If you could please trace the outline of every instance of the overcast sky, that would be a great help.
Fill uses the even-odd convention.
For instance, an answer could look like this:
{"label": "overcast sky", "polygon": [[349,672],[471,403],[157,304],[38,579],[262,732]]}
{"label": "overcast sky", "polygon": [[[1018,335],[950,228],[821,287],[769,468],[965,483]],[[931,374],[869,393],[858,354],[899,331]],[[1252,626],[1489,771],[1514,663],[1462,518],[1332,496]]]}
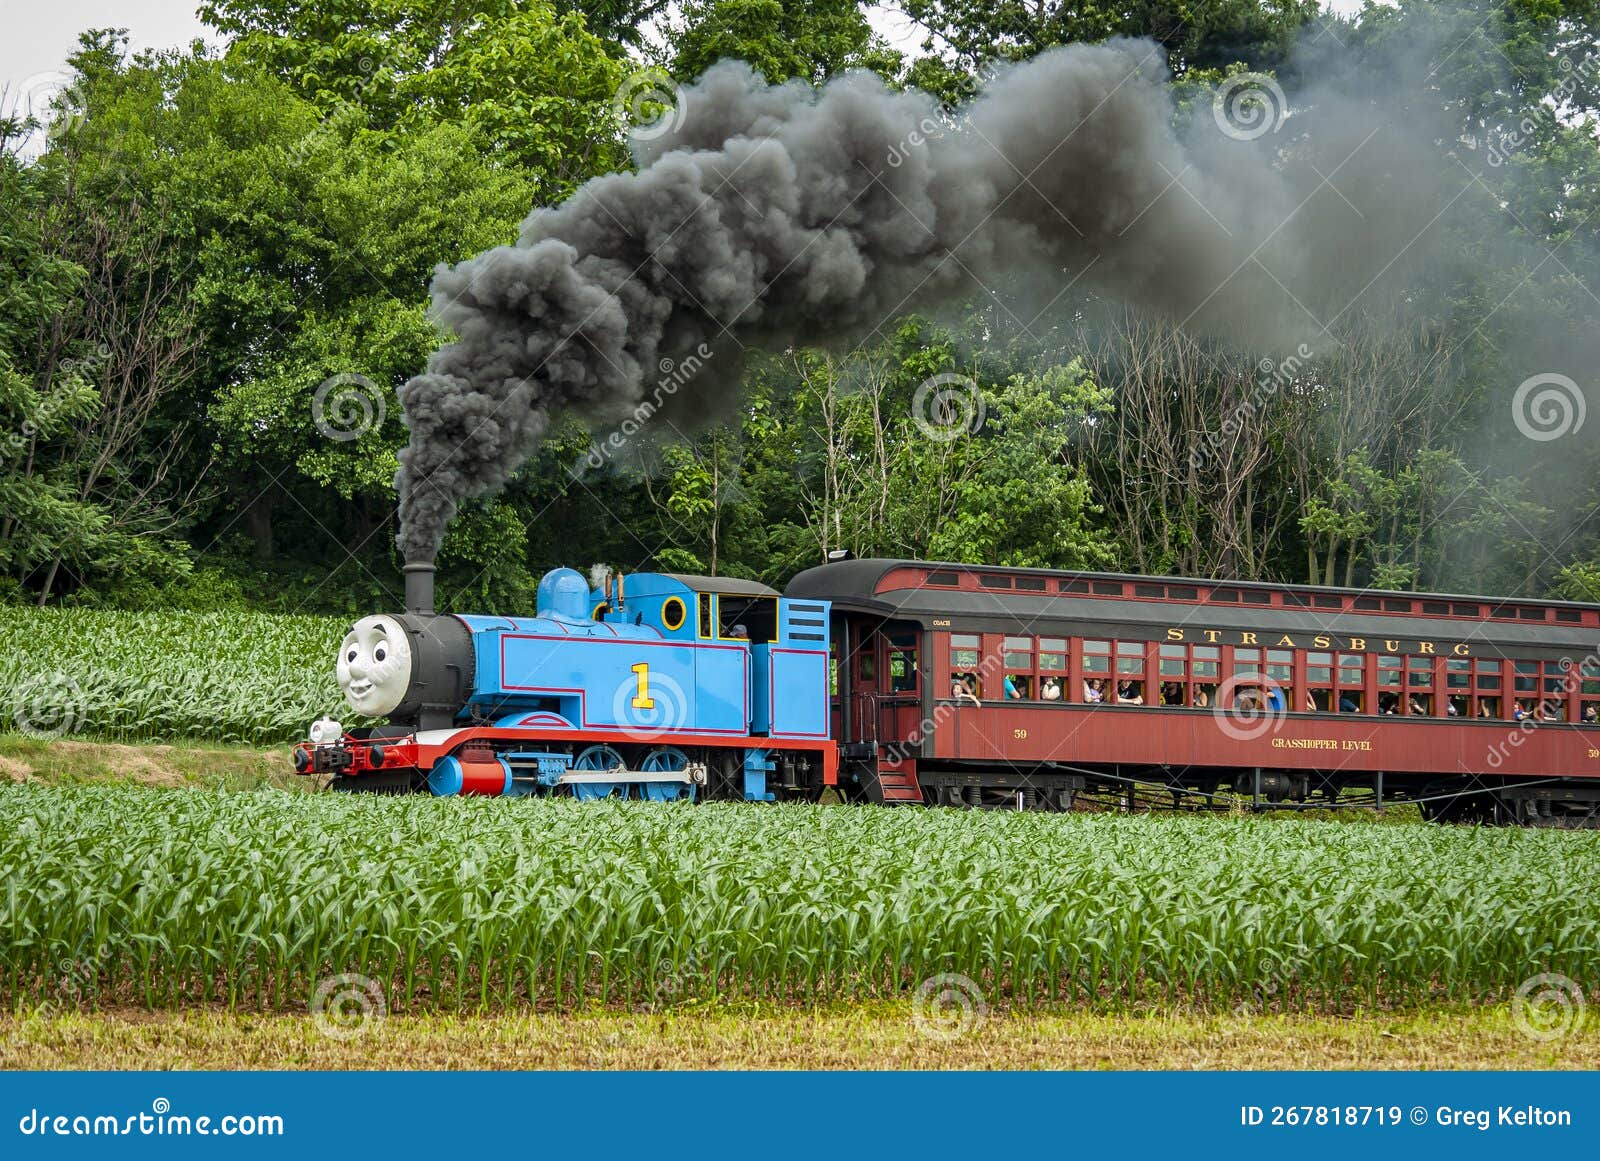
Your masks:
{"label": "overcast sky", "polygon": [[[0,39],[0,82],[12,99],[27,87],[62,71],[66,56],[75,48],[77,34],[90,27],[126,27],[133,49],[179,46],[206,32],[195,15],[196,0],[19,0],[8,6],[6,37]],[[900,49],[915,49],[921,38],[903,19],[889,12],[874,11],[872,23]],[[1333,7],[1341,11],[1355,11],[1360,0],[1335,0]]]}

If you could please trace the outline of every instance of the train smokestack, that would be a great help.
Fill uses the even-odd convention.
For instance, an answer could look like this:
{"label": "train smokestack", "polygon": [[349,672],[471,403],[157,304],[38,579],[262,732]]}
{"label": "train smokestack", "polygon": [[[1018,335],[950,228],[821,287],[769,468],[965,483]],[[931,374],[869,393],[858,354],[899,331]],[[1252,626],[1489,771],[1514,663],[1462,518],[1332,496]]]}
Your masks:
{"label": "train smokestack", "polygon": [[434,597],[435,564],[423,562],[410,562],[403,565],[405,602],[406,612],[415,615],[434,615]]}

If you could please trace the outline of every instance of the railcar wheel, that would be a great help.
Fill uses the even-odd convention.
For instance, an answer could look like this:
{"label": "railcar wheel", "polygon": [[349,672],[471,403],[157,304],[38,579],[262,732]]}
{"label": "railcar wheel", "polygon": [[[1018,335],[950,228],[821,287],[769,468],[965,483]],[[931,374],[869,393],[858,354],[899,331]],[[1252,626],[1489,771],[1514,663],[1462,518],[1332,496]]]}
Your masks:
{"label": "railcar wheel", "polygon": [[[601,744],[588,747],[579,754],[573,763],[573,770],[598,771],[621,769],[624,765],[621,755],[610,746]],[[607,798],[620,790],[620,797],[626,798],[628,790],[627,783],[603,782],[574,783],[572,787],[574,799],[586,801]]]}
{"label": "railcar wheel", "polygon": [[[683,751],[675,747],[664,747],[650,751],[641,764],[640,769],[646,772],[682,772],[689,766],[689,759]],[[645,797],[651,801],[662,802],[676,801],[685,798],[693,802],[696,787],[692,783],[656,782],[641,783]]]}

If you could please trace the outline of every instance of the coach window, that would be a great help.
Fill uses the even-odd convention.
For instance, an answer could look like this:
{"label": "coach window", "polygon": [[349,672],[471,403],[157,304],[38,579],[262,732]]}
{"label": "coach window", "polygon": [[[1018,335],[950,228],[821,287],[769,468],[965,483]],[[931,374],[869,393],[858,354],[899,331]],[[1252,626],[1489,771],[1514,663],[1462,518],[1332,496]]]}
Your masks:
{"label": "coach window", "polygon": [[1012,699],[1032,699],[1034,692],[1034,640],[1030,637],[1005,637],[1003,647],[1003,658],[1005,677],[1005,697]]}
{"label": "coach window", "polygon": [[1333,686],[1332,653],[1312,651],[1307,653],[1307,667],[1308,703],[1305,708],[1310,712],[1329,712],[1333,706]]}
{"label": "coach window", "polygon": [[1063,638],[1040,637],[1038,641],[1039,699],[1050,701],[1066,700],[1067,666],[1067,640]]}
{"label": "coach window", "polygon": [[1221,651],[1219,647],[1197,645],[1192,647],[1192,679],[1191,704],[1197,708],[1208,708],[1214,706],[1219,672]]}
{"label": "coach window", "polygon": [[1407,656],[1406,661],[1408,698],[1407,703],[1409,712],[1417,712],[1412,706],[1420,706],[1422,714],[1433,715],[1436,709],[1434,699],[1434,658],[1426,656]]}
{"label": "coach window", "polygon": [[1364,657],[1360,654],[1339,654],[1338,659],[1338,669],[1337,708],[1339,712],[1350,713],[1366,712]]}
{"label": "coach window", "polygon": [[1448,699],[1448,711],[1450,716],[1459,717],[1474,716],[1477,708],[1472,704],[1471,692],[1472,684],[1470,660],[1463,658],[1449,658],[1446,663],[1446,695]]}
{"label": "coach window", "polygon": [[1565,721],[1568,716],[1568,671],[1564,666],[1570,667],[1570,663],[1554,662],[1544,662],[1543,697],[1539,707],[1540,719],[1546,721]]}
{"label": "coach window", "polygon": [[918,688],[919,659],[916,633],[894,633],[889,636],[888,669],[890,680],[890,692],[914,694]]}
{"label": "coach window", "polygon": [[1180,644],[1162,644],[1159,649],[1160,704],[1164,706],[1183,706],[1187,704],[1187,646]]}
{"label": "coach window", "polygon": [[1385,715],[1396,715],[1407,711],[1409,707],[1403,704],[1403,684],[1402,657],[1384,655],[1377,658],[1378,712]]}
{"label": "coach window", "polygon": [[974,696],[981,696],[978,672],[980,665],[981,639],[977,634],[950,634],[950,688],[953,694],[958,682],[968,687]]}
{"label": "coach window", "polygon": [[1297,710],[1304,707],[1292,705],[1293,695],[1293,650],[1268,649],[1266,653],[1266,676],[1270,684],[1278,689],[1284,708],[1292,708]]}
{"label": "coach window", "polygon": [[1600,724],[1600,676],[1596,675],[1590,660],[1586,658],[1580,669],[1582,677],[1580,688],[1580,719],[1587,724]]}
{"label": "coach window", "polygon": [[1473,709],[1474,716],[1482,718],[1502,718],[1502,701],[1500,695],[1502,684],[1502,662],[1495,660],[1479,660],[1476,664],[1476,703]]}
{"label": "coach window", "polygon": [[1141,642],[1118,641],[1116,645],[1117,661],[1117,678],[1116,697],[1119,702],[1141,705],[1147,703],[1144,695],[1145,645]]}
{"label": "coach window", "polygon": [[1083,643],[1083,688],[1078,691],[1079,696],[1076,700],[1094,703],[1101,703],[1110,700],[1111,642],[1104,640],[1085,639]]}

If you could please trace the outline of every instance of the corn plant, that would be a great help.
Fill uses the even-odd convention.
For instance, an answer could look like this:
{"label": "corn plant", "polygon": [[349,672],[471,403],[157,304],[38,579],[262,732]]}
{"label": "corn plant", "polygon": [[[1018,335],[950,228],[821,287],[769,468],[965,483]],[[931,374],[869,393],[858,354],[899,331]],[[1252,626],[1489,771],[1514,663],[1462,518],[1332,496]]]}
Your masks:
{"label": "corn plant", "polygon": [[14,1003],[49,998],[65,963],[87,964],[93,999],[163,1006],[208,1001],[260,1007],[302,1006],[320,978],[352,971],[381,982],[394,1009],[636,1004],[735,998],[802,1004],[904,996],[937,972],[969,976],[994,1005],[1270,1007],[1326,1010],[1499,1000],[1536,972],[1562,972],[1590,988],[1600,956],[1600,906],[1589,887],[1600,870],[1600,833],[1340,825],[1304,821],[1006,814],[807,807],[448,799],[17,786],[0,789],[0,993]]}
{"label": "corn plant", "polygon": [[50,735],[79,733],[132,741],[198,738],[234,743],[269,744],[300,738],[309,722],[327,712],[338,713],[344,704],[334,677],[334,654],[348,624],[341,618],[240,613],[135,613],[80,609],[28,609],[0,605],[0,730],[22,729]]}

